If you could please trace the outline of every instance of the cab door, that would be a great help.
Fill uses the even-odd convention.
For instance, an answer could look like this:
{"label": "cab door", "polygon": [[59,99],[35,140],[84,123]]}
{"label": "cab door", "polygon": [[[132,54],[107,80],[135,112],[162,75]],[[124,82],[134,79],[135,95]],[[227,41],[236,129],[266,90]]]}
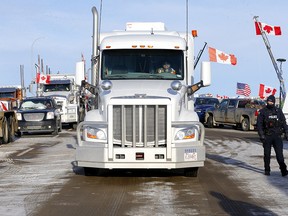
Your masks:
{"label": "cab door", "polygon": [[214,118],[216,122],[224,122],[226,117],[226,113],[229,102],[229,99],[225,99],[223,100],[222,100],[218,107],[218,109],[215,109],[214,112]]}
{"label": "cab door", "polygon": [[230,123],[235,123],[235,110],[237,106],[237,101],[239,100],[232,100],[234,99],[230,100],[228,106],[226,114],[226,118],[225,122]]}

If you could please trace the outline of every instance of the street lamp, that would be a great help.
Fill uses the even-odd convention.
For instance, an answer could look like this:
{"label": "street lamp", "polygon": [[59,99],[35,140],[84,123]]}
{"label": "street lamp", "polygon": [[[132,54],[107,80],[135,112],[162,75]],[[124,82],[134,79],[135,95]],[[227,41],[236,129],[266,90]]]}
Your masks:
{"label": "street lamp", "polygon": [[34,44],[39,40],[45,38],[43,37],[39,37],[35,39],[34,40],[31,45],[31,75],[33,79],[33,54]]}
{"label": "street lamp", "polygon": [[[278,58],[277,61],[278,62],[280,63],[280,70],[281,78],[283,73],[282,68],[282,63],[286,61],[286,59],[282,58]],[[281,82],[283,82],[283,80],[280,80],[280,90],[279,103],[279,107],[282,107],[281,102],[281,95],[283,90],[282,87]]]}

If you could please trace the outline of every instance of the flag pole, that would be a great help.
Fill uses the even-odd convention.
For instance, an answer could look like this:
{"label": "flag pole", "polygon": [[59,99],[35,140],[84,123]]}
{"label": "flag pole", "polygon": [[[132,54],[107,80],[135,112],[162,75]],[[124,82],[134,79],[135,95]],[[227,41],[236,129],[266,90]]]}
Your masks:
{"label": "flag pole", "polygon": [[[258,16],[254,16],[253,18],[261,32],[261,35],[265,44],[271,60],[277,75],[278,79],[280,83],[279,104],[280,108],[282,108],[282,104],[283,104],[286,98],[286,91],[283,76],[282,78],[282,74],[278,67],[278,66],[272,52],[271,47],[271,46],[268,39],[266,34],[261,27],[261,26],[258,20]],[[283,99],[283,103],[281,101],[281,99]]]}

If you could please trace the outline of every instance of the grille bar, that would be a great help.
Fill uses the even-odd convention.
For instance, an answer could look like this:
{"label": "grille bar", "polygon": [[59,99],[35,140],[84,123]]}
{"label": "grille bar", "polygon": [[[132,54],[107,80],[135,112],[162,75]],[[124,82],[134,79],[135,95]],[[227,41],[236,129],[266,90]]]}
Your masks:
{"label": "grille bar", "polygon": [[164,147],[167,143],[167,105],[113,105],[113,136],[114,144],[119,145],[122,147]]}

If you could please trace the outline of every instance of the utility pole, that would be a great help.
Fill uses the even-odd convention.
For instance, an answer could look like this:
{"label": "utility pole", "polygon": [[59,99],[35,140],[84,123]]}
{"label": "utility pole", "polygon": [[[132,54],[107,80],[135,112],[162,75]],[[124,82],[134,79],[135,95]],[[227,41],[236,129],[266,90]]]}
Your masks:
{"label": "utility pole", "polygon": [[[282,58],[277,59],[278,62],[280,62],[280,71],[282,77],[283,74],[282,67],[282,63],[286,61],[286,59]],[[282,108],[283,107],[281,101],[282,103],[281,98],[281,93],[283,90],[282,89],[281,82],[280,85],[280,91],[279,102],[279,106]]]}
{"label": "utility pole", "polygon": [[[262,29],[258,21],[258,16],[254,16],[254,18],[253,18],[257,24],[261,32],[261,35],[265,44],[270,57],[275,70],[280,83],[280,100],[283,99],[283,104],[284,104],[286,97],[286,91],[283,77],[282,76],[282,71],[280,71],[277,64],[272,52],[271,47],[271,46],[268,39],[266,34]],[[280,102],[280,104],[279,103],[281,109],[282,107]]]}

